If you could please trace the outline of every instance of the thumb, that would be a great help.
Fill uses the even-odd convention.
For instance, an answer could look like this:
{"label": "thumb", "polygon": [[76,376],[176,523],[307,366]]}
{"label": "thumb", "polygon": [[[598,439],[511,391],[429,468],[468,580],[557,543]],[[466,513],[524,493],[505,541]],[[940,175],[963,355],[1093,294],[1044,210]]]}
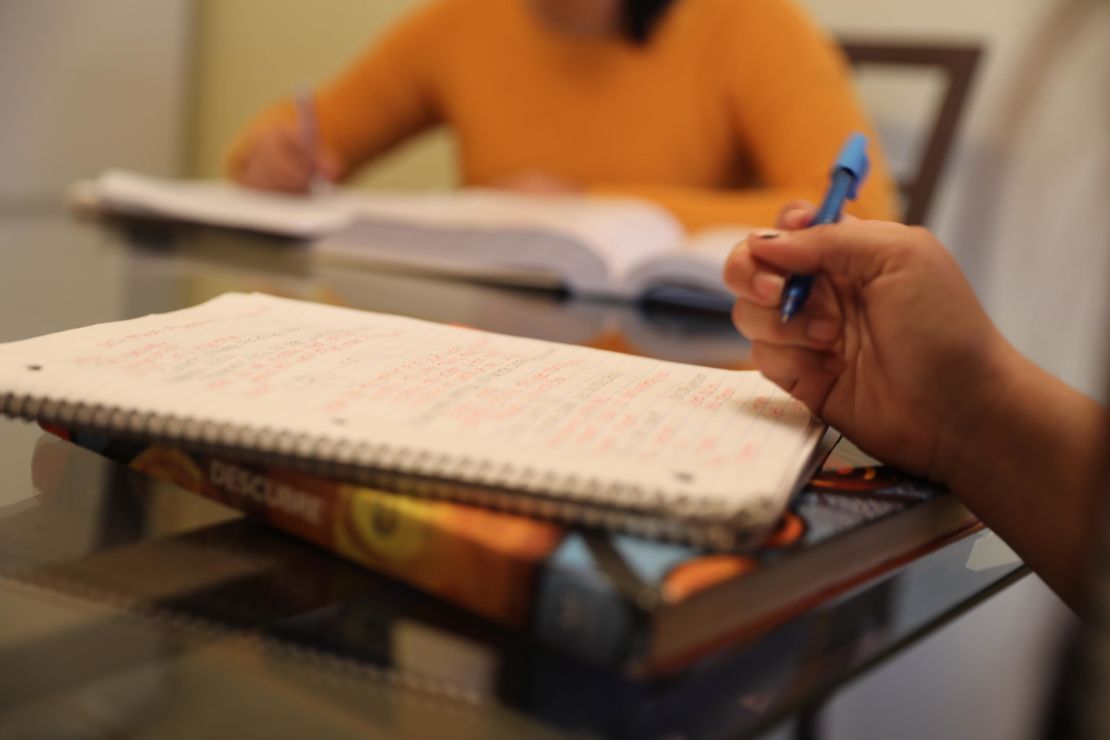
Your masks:
{"label": "thumb", "polygon": [[892,255],[905,247],[910,237],[907,227],[895,223],[853,220],[837,224],[819,226],[792,232],[764,231],[752,234],[748,239],[749,248],[754,258],[789,273],[806,274],[826,273],[856,280],[867,281],[877,276]]}

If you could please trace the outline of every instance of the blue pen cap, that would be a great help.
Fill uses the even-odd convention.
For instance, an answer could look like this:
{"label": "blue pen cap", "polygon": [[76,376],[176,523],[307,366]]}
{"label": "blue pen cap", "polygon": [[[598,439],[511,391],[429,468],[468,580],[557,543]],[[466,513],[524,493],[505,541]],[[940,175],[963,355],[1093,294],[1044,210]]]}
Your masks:
{"label": "blue pen cap", "polygon": [[853,180],[848,195],[848,199],[855,200],[858,196],[859,186],[868,175],[870,167],[870,161],[867,154],[867,137],[860,133],[855,133],[849,137],[842,148],[832,171],[834,177],[839,171],[844,170],[851,174]]}

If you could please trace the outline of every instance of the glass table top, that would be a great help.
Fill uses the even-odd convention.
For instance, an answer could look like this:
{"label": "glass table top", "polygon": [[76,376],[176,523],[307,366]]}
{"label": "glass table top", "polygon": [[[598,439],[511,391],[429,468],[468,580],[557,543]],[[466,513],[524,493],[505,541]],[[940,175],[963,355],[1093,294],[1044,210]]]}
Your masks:
{"label": "glass table top", "polygon": [[[0,677],[0,737],[181,737],[233,731],[236,737],[541,737],[571,735],[626,737],[753,737],[1023,576],[1025,569],[990,531],[980,530],[826,602],[753,641],[728,647],[669,680],[636,680],[560,655],[506,630],[244,518],[239,513],[148,478],[24,423],[0,421]],[[725,317],[574,300],[560,295],[317,264],[297,245],[244,234],[135,225],[123,230],[69,220],[64,214],[0,215],[0,341],[183,307],[231,290],[252,290],[701,364],[744,368],[748,349]]]}

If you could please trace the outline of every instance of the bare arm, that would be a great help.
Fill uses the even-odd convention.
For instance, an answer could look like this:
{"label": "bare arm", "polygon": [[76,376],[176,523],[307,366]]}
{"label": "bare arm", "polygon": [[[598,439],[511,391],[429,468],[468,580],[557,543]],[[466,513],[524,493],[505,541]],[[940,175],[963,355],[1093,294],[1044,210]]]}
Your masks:
{"label": "bare arm", "polygon": [[[729,190],[650,184],[625,183],[603,184],[589,189],[601,195],[625,196],[645,199],[665,207],[680,220],[687,229],[692,231],[728,224],[741,224],[747,226],[769,226],[774,223],[783,203],[793,200],[819,201],[827,184],[827,171],[835,156],[835,151],[825,163],[815,153],[812,170],[820,173],[808,183],[804,178],[785,176],[783,183],[775,186],[765,185],[757,188]],[[876,182],[870,196],[862,204],[852,204],[851,212],[862,217],[877,218],[893,218],[894,213],[879,190],[884,186]]]}
{"label": "bare arm", "polygon": [[1099,499],[1100,477],[1109,472],[1105,466],[1106,434],[1110,423],[1105,409],[1014,352],[1008,359],[1008,371],[995,390],[960,409],[942,434],[942,462],[937,468],[938,475],[1050,585],[1073,609],[1082,606],[1087,564],[1091,559],[1102,503]]}

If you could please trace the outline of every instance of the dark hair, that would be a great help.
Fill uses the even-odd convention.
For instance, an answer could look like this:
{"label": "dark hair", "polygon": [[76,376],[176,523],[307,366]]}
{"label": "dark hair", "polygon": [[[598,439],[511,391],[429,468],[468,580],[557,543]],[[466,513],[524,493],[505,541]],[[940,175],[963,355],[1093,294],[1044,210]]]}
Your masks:
{"label": "dark hair", "polygon": [[623,20],[625,33],[628,39],[639,46],[647,43],[667,10],[677,0],[623,0]]}

